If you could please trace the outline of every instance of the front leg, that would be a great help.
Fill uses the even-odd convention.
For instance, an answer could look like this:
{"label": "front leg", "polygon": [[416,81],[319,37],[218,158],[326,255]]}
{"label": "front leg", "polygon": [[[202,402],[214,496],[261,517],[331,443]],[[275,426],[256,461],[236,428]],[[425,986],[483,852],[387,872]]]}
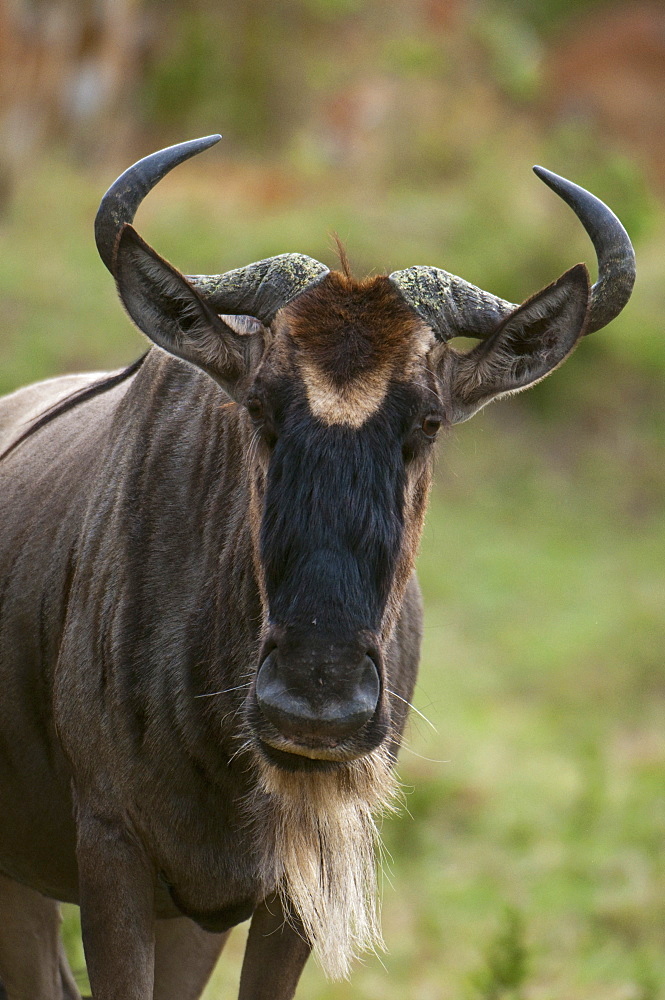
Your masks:
{"label": "front leg", "polygon": [[252,918],[242,967],[239,1000],[289,1000],[293,997],[303,968],[311,950],[302,930],[294,919],[287,921],[279,895],[273,895],[259,904]]}
{"label": "front leg", "polygon": [[81,1000],[69,968],[60,937],[60,912],[58,903],[23,885],[19,884],[0,873],[0,986],[0,1000],[20,1000],[25,997],[34,1000]]}
{"label": "front leg", "polygon": [[79,811],[77,856],[79,873],[82,934],[88,972],[94,1000],[152,1000],[154,977],[154,873],[142,847],[127,828],[118,821],[105,819]]}
{"label": "front leg", "polygon": [[212,972],[230,931],[219,934],[206,932],[186,917],[156,920],[154,1000],[198,1000]]}

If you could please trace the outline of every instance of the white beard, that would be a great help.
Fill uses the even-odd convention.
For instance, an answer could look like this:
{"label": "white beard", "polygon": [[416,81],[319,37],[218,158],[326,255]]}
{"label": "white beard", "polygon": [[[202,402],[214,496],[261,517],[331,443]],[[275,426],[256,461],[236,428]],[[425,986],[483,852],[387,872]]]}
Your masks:
{"label": "white beard", "polygon": [[380,927],[376,867],[379,838],[375,817],[379,813],[391,809],[397,785],[388,754],[380,749],[363,758],[343,764],[331,772],[284,772],[261,761],[261,794],[252,807],[255,831],[261,830],[264,838],[262,872],[265,886],[276,887],[285,899],[285,911],[294,910],[326,975],[333,980],[348,977],[351,961],[362,951],[385,949]]}

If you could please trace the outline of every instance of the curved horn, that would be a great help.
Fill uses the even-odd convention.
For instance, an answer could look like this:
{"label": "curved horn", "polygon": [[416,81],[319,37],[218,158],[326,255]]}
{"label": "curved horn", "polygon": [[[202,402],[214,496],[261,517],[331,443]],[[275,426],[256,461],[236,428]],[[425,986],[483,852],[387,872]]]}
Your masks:
{"label": "curved horn", "polygon": [[460,336],[484,339],[493,334],[500,322],[516,309],[517,305],[489,293],[447,271],[434,267],[421,265],[394,272],[389,277],[407,301],[434,331],[438,339],[445,341]]}
{"label": "curved horn", "polygon": [[95,220],[95,240],[101,259],[113,275],[113,263],[116,241],[124,225],[132,222],[140,204],[149,191],[173,168],[191,157],[215,144],[221,139],[221,135],[213,135],[168,147],[143,158],[123,172],[103,196]]}
{"label": "curved horn", "polygon": [[[283,254],[221,275],[193,276],[187,278],[216,312],[228,314],[249,314],[268,324],[278,309],[328,273],[328,267],[303,254]],[[114,274],[114,257],[117,240],[124,225],[132,222],[140,203],[149,191],[174,167],[218,142],[221,135],[212,135],[165,148],[142,159],[129,168],[116,180],[103,197],[95,221],[95,239],[100,256],[108,269]]]}
{"label": "curved horn", "polygon": [[[581,187],[541,167],[534,167],[534,172],[573,209],[590,237],[597,255],[599,276],[591,291],[586,334],[606,326],[624,307],[630,296],[635,278],[635,258],[631,242],[621,222],[602,201]],[[493,295],[445,271],[433,267],[417,266],[390,274],[390,278],[407,300],[443,340],[464,336],[484,339],[492,334],[501,320],[515,309],[516,305]]]}
{"label": "curved horn", "polygon": [[635,256],[631,241],[624,227],[615,214],[598,198],[578,185],[539,166],[533,166],[535,174],[567,203],[580,220],[593,244],[598,259],[598,279],[592,287],[585,334],[593,333],[605,326],[619,314],[629,300],[635,281]]}

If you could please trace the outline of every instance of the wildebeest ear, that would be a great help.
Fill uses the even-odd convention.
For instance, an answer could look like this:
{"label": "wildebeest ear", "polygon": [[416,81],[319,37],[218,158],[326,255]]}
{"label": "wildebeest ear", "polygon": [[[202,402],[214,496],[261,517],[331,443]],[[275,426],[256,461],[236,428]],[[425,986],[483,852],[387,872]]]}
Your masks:
{"label": "wildebeest ear", "polygon": [[466,354],[449,349],[442,358],[442,377],[451,386],[452,408],[452,422],[463,422],[494,398],[524,389],[538,382],[561,364],[574,348],[583,332],[589,298],[589,275],[585,265],[579,264],[565,273],[556,281],[529,299],[503,320],[492,335]]}
{"label": "wildebeest ear", "polygon": [[183,275],[147,245],[130,225],[125,225],[116,245],[114,260],[114,271],[119,294],[132,320],[152,341],[167,351],[203,369],[234,399],[241,395],[240,387],[259,362],[264,349],[263,326],[244,334],[226,324],[187,281]]}

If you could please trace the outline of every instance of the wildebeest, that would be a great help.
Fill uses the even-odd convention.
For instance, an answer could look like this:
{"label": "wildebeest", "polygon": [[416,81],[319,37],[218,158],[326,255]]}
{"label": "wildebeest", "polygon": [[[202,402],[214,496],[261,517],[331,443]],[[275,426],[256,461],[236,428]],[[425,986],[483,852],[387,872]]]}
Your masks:
{"label": "wildebeest", "polygon": [[[595,244],[600,276],[591,289],[585,265],[578,265],[518,307],[436,268],[420,266],[360,281],[299,254],[286,254],[217,276],[184,276],[149,247],[130,226],[141,199],[169,169],[217,141],[212,137],[165,149],[132,166],[106,193],[96,220],[97,245],[131,318],[157,345],[120,373],[57,379],[9,395],[0,406],[2,531],[0,541],[0,785],[3,807],[0,828],[0,977],[18,998],[27,954],[8,929],[42,908],[46,926],[55,923],[52,899],[79,902],[90,981],[96,1000],[151,997],[167,995],[181,972],[180,996],[195,996],[229,928],[252,916],[240,987],[241,1000],[290,998],[312,946],[330,975],[344,975],[354,952],[377,944],[374,813],[391,800],[394,765],[416,677],[421,629],[420,598],[413,568],[430,484],[433,448],[439,429],[466,419],[492,399],[534,384],[563,362],[583,335],[605,326],[626,305],[635,278],[631,241],[612,212],[590,193],[538,167],[538,175],[573,208]],[[33,996],[67,995],[67,972],[55,944],[40,942],[49,985],[34,988]],[[466,354],[447,343],[460,334],[481,341]]]}

